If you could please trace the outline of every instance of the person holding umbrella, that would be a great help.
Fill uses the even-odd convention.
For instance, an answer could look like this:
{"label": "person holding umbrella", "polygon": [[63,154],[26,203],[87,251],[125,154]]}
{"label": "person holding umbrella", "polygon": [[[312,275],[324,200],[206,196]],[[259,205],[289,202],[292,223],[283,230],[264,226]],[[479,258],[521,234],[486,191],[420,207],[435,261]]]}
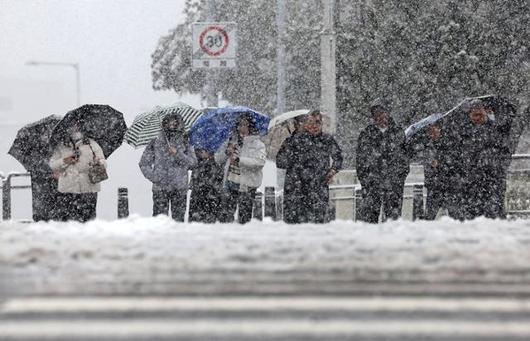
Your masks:
{"label": "person holding umbrella", "polygon": [[506,177],[506,161],[510,156],[509,139],[495,123],[495,117],[491,106],[483,100],[477,99],[470,102],[467,109],[468,118],[463,125],[460,132],[461,142],[461,155],[463,168],[464,182],[462,197],[462,203],[465,210],[465,219],[473,219],[480,216],[484,216],[488,218],[506,218],[503,201]]}
{"label": "person holding umbrella", "polygon": [[184,130],[185,126],[181,115],[177,113],[170,113],[163,118],[162,123],[162,130],[157,137],[152,140],[147,146],[142,155],[139,166],[145,178],[152,182],[153,217],[161,214],[168,215],[171,207],[171,216],[175,221],[184,222],[186,209],[188,185],[188,171],[197,165],[197,161],[194,149],[188,142],[187,135]]}
{"label": "person holding umbrella", "polygon": [[31,178],[32,200],[32,214],[34,222],[53,220],[57,219],[57,204],[60,200],[60,194],[57,189],[58,184],[49,165],[49,160],[51,156],[49,143],[51,134],[56,125],[61,121],[61,117],[56,115],[51,115],[36,122],[30,123],[19,130],[15,139],[8,153],[18,160],[30,174]]}
{"label": "person holding umbrella", "polygon": [[398,219],[401,215],[404,185],[409,169],[408,157],[406,151],[404,130],[394,122],[386,108],[380,105],[375,105],[370,108],[373,122],[362,131],[359,137],[356,154],[356,164],[357,176],[362,186],[363,204],[361,212],[363,220],[370,223],[378,223],[381,207],[383,207],[384,218]]}
{"label": "person holding umbrella", "polygon": [[293,224],[303,222],[307,220],[305,210],[306,205],[303,199],[303,192],[302,183],[300,177],[302,166],[300,163],[294,162],[295,158],[295,153],[297,149],[297,136],[304,132],[304,122],[308,119],[307,114],[294,117],[294,129],[289,137],[284,140],[276,156],[276,168],[285,170],[285,179],[283,185],[283,218],[286,223]]}
{"label": "person holding umbrella", "polygon": [[297,117],[297,131],[283,143],[276,157],[276,164],[278,168],[286,169],[286,179],[284,185],[284,220],[288,223],[324,223],[329,222],[329,183],[341,168],[343,159],[341,149],[335,140],[331,135],[322,132],[322,115],[319,110],[312,110],[306,115]]}
{"label": "person holding umbrella", "polygon": [[263,176],[262,170],[265,164],[266,158],[266,148],[264,143],[260,139],[259,132],[253,119],[250,114],[241,114],[238,118],[236,122],[235,128],[228,140],[219,150],[215,155],[217,163],[224,166],[224,173],[223,182],[224,192],[220,217],[220,221],[226,223],[234,221],[234,215],[238,206],[238,223],[243,224],[247,223],[251,220],[252,214],[253,204],[257,189],[261,184]]}
{"label": "person holding umbrella", "polygon": [[458,208],[455,200],[460,190],[457,184],[460,163],[458,149],[453,140],[447,133],[442,123],[441,118],[427,126],[407,141],[411,158],[416,154],[421,153],[424,172],[424,185],[427,190],[426,207],[425,215],[422,217],[427,220],[434,220],[440,209],[445,208],[451,217],[458,219]]}
{"label": "person holding umbrella", "polygon": [[74,220],[85,222],[96,217],[97,194],[101,189],[99,181],[95,181],[91,173],[91,169],[96,164],[100,167],[106,168],[106,160],[102,149],[98,143],[94,140],[85,135],[81,128],[84,123],[76,122],[71,127],[67,128],[62,140],[55,148],[49,162],[49,165],[58,181],[58,189],[62,194],[58,219],[63,221]]}

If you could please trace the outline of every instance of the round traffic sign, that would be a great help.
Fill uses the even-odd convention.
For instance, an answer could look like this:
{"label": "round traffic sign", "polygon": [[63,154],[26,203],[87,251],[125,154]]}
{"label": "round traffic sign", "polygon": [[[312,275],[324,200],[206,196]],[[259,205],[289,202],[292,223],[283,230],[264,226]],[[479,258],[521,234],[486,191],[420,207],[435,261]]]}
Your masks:
{"label": "round traffic sign", "polygon": [[214,57],[220,56],[222,54],[227,50],[229,43],[229,38],[228,34],[222,27],[216,26],[207,26],[201,33],[199,39],[199,43],[202,50],[207,54]]}

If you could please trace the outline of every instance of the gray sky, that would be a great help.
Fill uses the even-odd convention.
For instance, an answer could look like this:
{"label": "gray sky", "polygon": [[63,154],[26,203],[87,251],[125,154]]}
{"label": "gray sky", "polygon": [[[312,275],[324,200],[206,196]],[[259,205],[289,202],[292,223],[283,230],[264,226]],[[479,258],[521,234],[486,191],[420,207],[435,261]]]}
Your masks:
{"label": "gray sky", "polygon": [[[39,102],[54,98],[52,105],[45,108],[60,114],[76,106],[75,75],[73,69],[61,67],[26,66],[24,62],[31,60],[77,62],[81,64],[81,87],[83,103],[107,103],[125,113],[128,123],[140,111],[145,110],[157,104],[168,104],[181,100],[195,106],[200,106],[197,96],[185,96],[181,99],[173,92],[155,92],[151,86],[151,56],[159,37],[165,34],[181,20],[185,0],[0,0],[0,84],[4,86],[23,86],[25,81],[39,81],[53,82],[46,97],[30,96],[35,108],[34,114],[27,114],[28,121],[37,118]],[[26,114],[16,112],[17,118],[13,121],[23,122]],[[0,111],[3,116],[12,114]]]}

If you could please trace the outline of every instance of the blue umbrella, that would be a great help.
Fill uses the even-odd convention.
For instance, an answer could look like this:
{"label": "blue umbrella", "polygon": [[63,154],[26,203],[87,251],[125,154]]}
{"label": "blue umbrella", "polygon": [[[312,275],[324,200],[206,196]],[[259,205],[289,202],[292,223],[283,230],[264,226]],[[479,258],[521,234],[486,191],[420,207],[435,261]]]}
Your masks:
{"label": "blue umbrella", "polygon": [[254,124],[260,135],[267,135],[270,118],[266,115],[246,107],[237,106],[239,107],[230,107],[210,109],[201,116],[192,126],[189,133],[190,137],[190,143],[197,149],[204,149],[209,151],[216,152],[230,136],[236,125],[238,118],[242,115],[248,115]]}

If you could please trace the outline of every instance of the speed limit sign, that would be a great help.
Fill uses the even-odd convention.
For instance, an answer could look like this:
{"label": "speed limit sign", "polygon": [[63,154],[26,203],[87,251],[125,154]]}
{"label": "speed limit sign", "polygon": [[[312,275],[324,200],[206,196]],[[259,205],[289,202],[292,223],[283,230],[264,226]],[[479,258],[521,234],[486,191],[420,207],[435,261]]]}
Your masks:
{"label": "speed limit sign", "polygon": [[215,23],[194,23],[192,27],[192,47],[193,51],[192,60],[192,64],[193,68],[230,68],[236,66],[236,54],[237,48],[236,23],[230,22],[219,22]]}

